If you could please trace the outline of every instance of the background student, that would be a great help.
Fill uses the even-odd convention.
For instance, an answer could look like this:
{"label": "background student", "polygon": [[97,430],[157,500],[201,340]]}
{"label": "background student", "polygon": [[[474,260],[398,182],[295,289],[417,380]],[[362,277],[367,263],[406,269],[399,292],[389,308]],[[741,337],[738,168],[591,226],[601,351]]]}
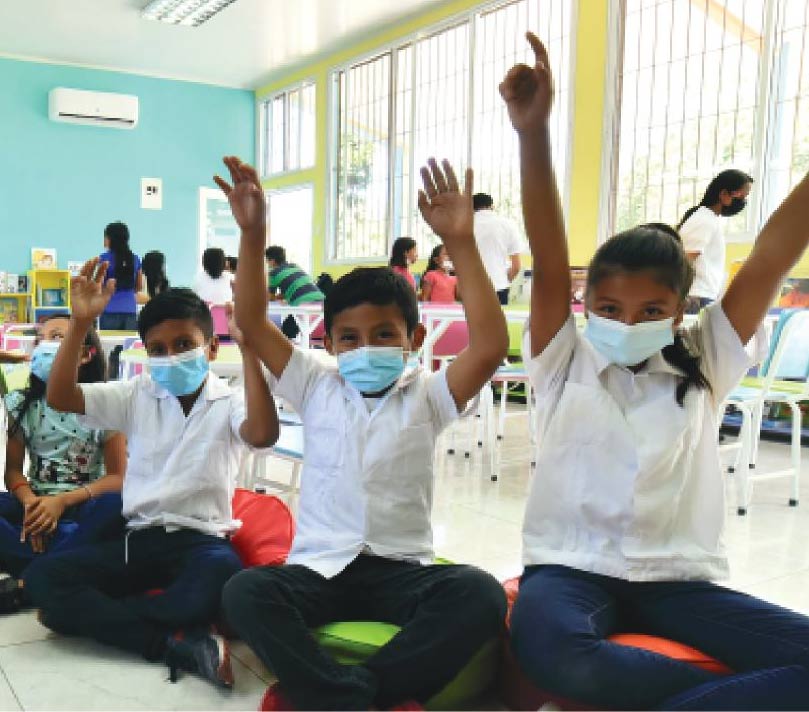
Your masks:
{"label": "background student", "polygon": [[146,289],[136,295],[138,304],[145,304],[149,299],[162,292],[170,288],[170,283],[167,277],[165,269],[165,255],[159,251],[150,251],[145,254],[142,261],[142,271],[146,284]]}
{"label": "background student", "polygon": [[418,259],[418,253],[417,244],[414,239],[407,237],[400,237],[395,240],[392,247],[389,265],[394,272],[404,278],[416,292],[416,283],[415,278],[410,269],[411,265],[415,263]]}
{"label": "background student", "polygon": [[[274,387],[302,415],[306,443],[295,539],[286,566],[257,567],[236,576],[226,587],[223,599],[228,621],[280,680],[265,696],[261,709],[387,709],[410,700],[422,703],[443,687],[502,626],[504,610],[503,588],[489,575],[473,567],[435,565],[430,519],[433,488],[433,462],[436,438],[466,407],[495,371],[506,352],[508,339],[504,317],[475,247],[472,230],[471,171],[467,173],[464,194],[446,161],[443,172],[433,160],[422,172],[425,188],[418,201],[424,219],[446,244],[456,268],[469,327],[469,346],[444,370],[434,374],[404,367],[424,339],[415,292],[388,268],[358,268],[336,281],[324,305],[327,350],[337,356],[337,370],[292,345],[265,316],[260,258],[265,238],[265,202],[256,170],[235,158],[226,158],[233,186],[216,177],[242,230],[236,305],[238,322],[271,374]],[[316,643],[309,631],[312,627],[343,618],[388,621],[404,629],[361,666],[341,666]]]}
{"label": "background student", "polygon": [[737,215],[745,208],[753,181],[750,176],[740,170],[730,169],[721,172],[710,182],[699,205],[691,208],[684,214],[678,226],[683,245],[689,259],[695,266],[695,278],[689,294],[690,300],[687,313],[698,313],[700,309],[719,299],[725,285],[726,274],[725,270],[726,254],[723,219]]}
{"label": "background student", "polygon": [[420,301],[438,303],[454,303],[458,301],[457,286],[457,277],[451,274],[452,266],[445,246],[441,244],[433,249],[424,274],[421,281],[421,288]]}
{"label": "background student", "polygon": [[[301,267],[294,263],[288,262],[285,249],[280,246],[271,246],[265,249],[265,259],[269,273],[268,284],[270,299],[274,301],[282,301],[294,307],[306,304],[316,304],[324,302],[324,295],[310,276]],[[300,332],[297,322],[293,316],[289,315],[283,321],[281,327],[282,332],[288,339],[295,339]]]}
{"label": "background student", "polygon": [[226,270],[226,257],[224,251],[220,248],[211,247],[205,250],[202,256],[202,264],[203,270],[198,274],[194,284],[194,290],[201,299],[208,304],[223,305],[233,301],[232,284],[235,275]]}
{"label": "background student", "polygon": [[104,245],[107,250],[100,255],[99,260],[108,264],[107,279],[115,279],[117,287],[113,296],[100,316],[99,325],[101,330],[114,330],[135,331],[137,327],[137,311],[136,294],[143,290],[143,278],[140,259],[129,247],[130,237],[128,226],[122,222],[112,222],[104,230]]}
{"label": "background student", "polygon": [[[598,249],[588,269],[586,333],[579,335],[571,312],[569,259],[561,207],[553,171],[549,124],[553,87],[546,49],[529,33],[537,65],[513,67],[500,87],[519,138],[524,219],[535,267],[524,355],[541,416],[536,471],[528,498],[523,531],[525,569],[512,617],[512,645],[523,671],[542,689],[599,709],[801,709],[809,699],[809,618],[711,582],[729,573],[721,535],[726,511],[715,427],[726,396],[752,364],[746,345],[766,351],[757,334],[778,286],[809,244],[809,178],[804,179],[765,225],[750,256],[720,302],[707,307],[693,329],[679,329],[694,271],[676,235],[655,225],[637,227],[612,237]],[[624,630],[664,637],[696,648],[728,665],[735,673],[727,678],[649,651],[611,643],[608,636]]]}
{"label": "background student", "polygon": [[[68,328],[69,318],[56,315],[40,325],[32,357],[29,381],[25,389],[9,393],[4,399],[10,422],[6,447],[5,492],[0,492],[0,567],[12,576],[0,582],[0,611],[9,612],[17,609],[24,603],[18,581],[26,567],[35,557],[89,543],[119,532],[122,527],[120,494],[126,465],[126,443],[122,433],[86,428],[73,413],[60,413],[48,406],[45,399],[46,386],[56,352]],[[105,381],[106,367],[104,355],[97,333],[91,328],[85,337],[76,378],[81,383],[101,383]],[[24,470],[26,453],[31,460],[27,478]]]}

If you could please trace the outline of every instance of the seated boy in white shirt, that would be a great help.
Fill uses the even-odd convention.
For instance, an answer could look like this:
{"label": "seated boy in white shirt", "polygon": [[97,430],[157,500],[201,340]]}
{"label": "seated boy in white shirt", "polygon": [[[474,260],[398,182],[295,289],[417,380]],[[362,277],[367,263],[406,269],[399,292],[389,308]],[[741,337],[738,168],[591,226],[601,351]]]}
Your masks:
{"label": "seated boy in white shirt", "polygon": [[[475,246],[470,171],[462,194],[450,165],[422,170],[425,188],[418,201],[423,217],[444,242],[456,268],[469,327],[469,346],[443,371],[432,374],[405,365],[424,340],[415,294],[406,282],[387,268],[358,268],[335,283],[324,303],[326,348],[337,357],[339,369],[325,365],[305,351],[296,349],[266,317],[261,254],[265,243],[264,198],[255,170],[235,158],[226,158],[234,186],[217,177],[242,231],[236,286],[236,316],[245,340],[269,369],[274,387],[303,417],[305,452],[295,541],[285,567],[259,567],[238,574],[226,585],[223,601],[228,621],[280,681],[267,691],[261,709],[384,709],[405,703],[413,710],[445,686],[502,626],[506,607],[502,587],[489,574],[469,566],[434,566],[431,523],[434,445],[439,434],[473,400],[504,358],[508,339],[504,316]],[[379,620],[401,626],[403,630],[361,666],[337,664],[314,640],[309,629],[335,620]]]}
{"label": "seated boy in white shirt", "polygon": [[[209,309],[190,289],[171,289],[152,298],[139,315],[138,327],[149,359],[149,372],[128,381],[77,385],[77,369],[85,333],[105,307],[115,288],[113,279],[102,286],[107,264],[89,261],[71,286],[72,311],[70,325],[53,365],[47,392],[49,405],[59,410],[81,414],[93,427],[117,430],[127,435],[129,458],[122,494],[127,531],[118,538],[34,561],[25,572],[25,586],[45,625],[58,632],[85,636],[168,663],[175,681],[177,668],[197,673],[223,687],[233,684],[226,640],[211,633],[210,626],[220,608],[222,587],[242,566],[226,536],[240,525],[232,517],[231,502],[240,453],[245,444],[255,448],[270,447],[278,438],[278,423],[274,403],[255,355],[241,344],[241,335],[232,328],[244,361],[244,396],[209,371],[209,362],[216,357],[218,346]],[[165,589],[155,596],[145,593],[154,588]]]}

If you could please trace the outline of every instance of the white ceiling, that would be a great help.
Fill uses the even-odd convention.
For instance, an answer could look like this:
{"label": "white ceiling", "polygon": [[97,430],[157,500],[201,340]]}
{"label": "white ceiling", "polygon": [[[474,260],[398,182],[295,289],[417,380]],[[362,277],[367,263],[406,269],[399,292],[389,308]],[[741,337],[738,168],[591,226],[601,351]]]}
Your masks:
{"label": "white ceiling", "polygon": [[273,75],[306,59],[333,51],[367,35],[369,31],[383,28],[425,9],[440,4],[442,0],[239,0],[198,28],[172,26],[140,18],[140,11],[149,0],[0,0],[0,55],[82,65],[235,87],[256,88]]}

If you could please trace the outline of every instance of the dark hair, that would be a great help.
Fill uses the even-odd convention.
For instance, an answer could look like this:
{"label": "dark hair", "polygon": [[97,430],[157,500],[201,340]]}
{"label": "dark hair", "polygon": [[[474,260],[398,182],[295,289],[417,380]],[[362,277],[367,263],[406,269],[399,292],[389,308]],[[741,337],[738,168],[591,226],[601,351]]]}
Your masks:
{"label": "dark hair", "polygon": [[130,290],[135,288],[135,261],[134,256],[129,246],[130,236],[128,227],[125,223],[118,221],[107,225],[104,232],[110,243],[110,250],[115,257],[114,272],[117,290]]}
{"label": "dark hair", "polygon": [[145,254],[142,261],[142,269],[143,273],[146,278],[147,287],[147,291],[150,297],[154,297],[159,293],[167,290],[170,286],[165,271],[165,257],[163,253],[159,251],[150,251]]}
{"label": "dark hair", "polygon": [[284,248],[280,246],[268,246],[265,251],[265,258],[267,261],[271,260],[275,262],[278,266],[285,265],[287,262],[286,252]]}
{"label": "dark hair", "polygon": [[227,269],[233,273],[237,270],[238,258],[235,256],[226,256],[226,263]]}
{"label": "dark hair", "polygon": [[204,269],[212,279],[218,279],[224,271],[226,266],[226,257],[224,251],[220,248],[212,247],[205,250],[202,257],[202,264]]}
{"label": "dark hair", "polygon": [[[677,294],[682,301],[686,300],[694,278],[694,268],[687,258],[677,233],[668,226],[657,224],[647,224],[619,233],[600,246],[588,267],[587,280],[587,292],[605,277],[621,272],[651,272],[655,280],[665,285]],[[701,370],[699,356],[692,354],[680,333],[676,332],[673,343],[661,351],[667,362],[685,374],[676,389],[676,402],[682,406],[687,389],[692,386],[698,389],[711,389],[710,385]]]}
{"label": "dark hair", "polygon": [[[79,383],[92,383],[103,382],[107,380],[107,366],[105,354],[97,332],[94,327],[90,327],[82,344],[90,351],[90,358],[88,362],[79,366],[77,379]],[[26,413],[34,403],[44,398],[46,394],[47,383],[31,372],[29,376],[28,384],[21,392],[24,398],[12,414],[13,420],[8,434],[13,437],[18,433],[22,435],[25,445],[30,446],[22,426],[22,421]],[[43,324],[54,319],[70,319],[68,314],[50,314],[40,323]]]}
{"label": "dark hair", "polygon": [[482,209],[488,209],[493,207],[493,200],[491,196],[487,194],[483,193],[477,193],[473,195],[473,207],[474,211],[478,211]]}
{"label": "dark hair", "polygon": [[214,332],[212,316],[208,307],[195,292],[186,288],[172,288],[158,294],[145,304],[138,317],[138,331],[142,341],[146,344],[146,335],[150,329],[167,320],[191,320],[200,328],[206,339],[212,339]]}
{"label": "dark hair", "polygon": [[441,269],[437,261],[439,255],[444,248],[444,244],[439,244],[432,249],[430,256],[427,266],[424,273],[426,275],[428,272]]}
{"label": "dark hair", "polygon": [[399,237],[394,242],[392,246],[391,255],[389,263],[390,267],[408,268],[406,256],[407,252],[417,247],[416,241],[409,237]]}
{"label": "dark hair", "polygon": [[677,227],[679,230],[683,225],[700,207],[710,207],[716,205],[720,200],[720,195],[723,190],[730,192],[738,191],[748,184],[752,184],[754,180],[751,176],[744,172],[736,169],[728,169],[721,172],[714,177],[706,188],[704,195],[700,204],[689,209],[685,212]]}
{"label": "dark hair", "polygon": [[395,274],[389,267],[359,267],[338,279],[326,297],[324,304],[324,324],[326,333],[330,335],[335,317],[344,310],[363,304],[371,304],[379,306],[396,305],[401,312],[406,324],[408,335],[412,335],[419,322],[418,302],[414,290],[402,276]]}
{"label": "dark hair", "polygon": [[323,272],[319,275],[316,281],[316,285],[319,290],[324,296],[328,296],[332,289],[334,285],[334,280],[332,276],[328,273]]}

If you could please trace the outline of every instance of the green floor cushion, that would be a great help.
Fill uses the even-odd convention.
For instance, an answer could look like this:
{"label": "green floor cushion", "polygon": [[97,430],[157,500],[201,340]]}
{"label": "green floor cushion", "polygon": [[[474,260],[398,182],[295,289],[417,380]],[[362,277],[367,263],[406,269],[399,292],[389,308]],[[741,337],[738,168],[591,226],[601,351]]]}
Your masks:
{"label": "green floor cushion", "polygon": [[[358,664],[364,661],[394,637],[401,629],[397,626],[387,623],[364,621],[348,621],[327,624],[313,631],[316,639],[338,662],[345,664]],[[492,686],[496,672],[498,648],[496,641],[491,641],[482,647],[471,660],[446,687],[429,701],[426,706],[429,710],[442,710],[457,709],[477,700]]]}

